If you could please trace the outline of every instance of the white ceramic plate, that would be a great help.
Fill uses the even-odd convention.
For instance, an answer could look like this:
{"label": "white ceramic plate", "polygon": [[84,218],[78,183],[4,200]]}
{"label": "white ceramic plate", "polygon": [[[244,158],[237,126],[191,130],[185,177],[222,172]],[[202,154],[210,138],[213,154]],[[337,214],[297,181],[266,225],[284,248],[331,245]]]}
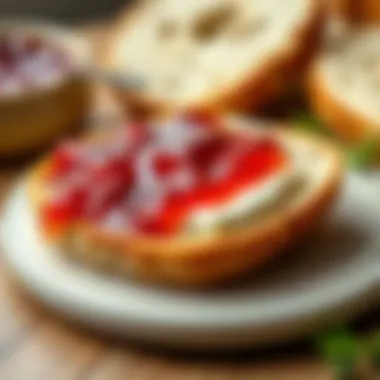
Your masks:
{"label": "white ceramic plate", "polygon": [[15,189],[5,207],[2,234],[6,259],[29,291],[51,308],[77,321],[119,336],[137,339],[152,343],[197,349],[220,348],[233,348],[278,342],[303,336],[327,324],[351,318],[380,300],[380,200],[371,182],[351,175],[347,180],[340,202],[318,236],[295,252],[288,252],[270,267],[241,284],[218,290],[201,292],[190,292],[162,289],[102,276],[65,259],[51,248],[45,245],[38,233],[35,221],[27,203],[25,188],[22,183]]}

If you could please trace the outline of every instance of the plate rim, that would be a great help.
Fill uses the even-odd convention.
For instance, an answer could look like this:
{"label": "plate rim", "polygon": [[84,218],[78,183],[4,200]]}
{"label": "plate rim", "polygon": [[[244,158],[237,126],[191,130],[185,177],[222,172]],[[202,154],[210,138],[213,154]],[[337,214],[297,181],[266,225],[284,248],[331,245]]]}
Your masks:
{"label": "plate rim", "polygon": [[[206,335],[219,334],[226,330],[233,331],[276,328],[294,323],[309,323],[314,319],[327,314],[336,312],[340,309],[350,308],[360,300],[367,304],[377,303],[380,299],[380,277],[377,273],[375,266],[367,277],[362,276],[362,282],[357,284],[354,289],[350,289],[343,294],[336,294],[335,300],[331,299],[331,294],[328,303],[315,305],[314,309],[306,308],[291,315],[282,315],[272,319],[260,320],[248,315],[235,319],[221,319],[213,321],[200,319],[196,320],[177,320],[174,315],[167,314],[163,319],[154,314],[145,315],[138,310],[130,311],[127,319],[124,314],[122,323],[119,315],[115,317],[115,311],[107,311],[101,310],[90,299],[83,303],[78,294],[64,294],[64,287],[46,290],[46,285],[28,271],[28,266],[25,262],[20,266],[10,248],[8,239],[6,235],[7,227],[6,215],[10,212],[12,207],[24,186],[24,179],[21,179],[10,192],[3,205],[0,235],[3,248],[3,257],[5,261],[16,273],[28,290],[50,307],[73,318],[89,322],[93,318],[93,323],[97,324],[106,319],[115,321],[115,326],[107,326],[111,329],[117,325],[129,325],[129,330],[136,328],[141,333],[141,329],[156,330],[165,330],[166,334],[171,331],[180,331],[184,333],[195,330]],[[87,318],[89,308],[98,314]],[[380,239],[370,249],[380,249]],[[365,180],[357,176],[353,177],[364,185]],[[55,300],[59,296],[63,302],[58,306]],[[350,314],[355,314],[355,310],[351,310]],[[25,212],[32,214],[30,209]],[[375,199],[376,192],[372,195]],[[379,222],[380,220],[380,208],[379,210]]]}

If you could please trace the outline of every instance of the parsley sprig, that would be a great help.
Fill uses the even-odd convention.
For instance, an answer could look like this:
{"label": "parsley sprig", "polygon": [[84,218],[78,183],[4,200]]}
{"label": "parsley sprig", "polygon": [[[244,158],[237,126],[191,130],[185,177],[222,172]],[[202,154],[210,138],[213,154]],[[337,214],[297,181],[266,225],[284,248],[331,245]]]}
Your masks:
{"label": "parsley sprig", "polygon": [[318,336],[316,340],[318,350],[326,363],[333,371],[337,380],[372,380],[380,376],[380,335],[374,334],[368,337],[364,337],[358,336],[346,328],[338,328],[323,333]]}

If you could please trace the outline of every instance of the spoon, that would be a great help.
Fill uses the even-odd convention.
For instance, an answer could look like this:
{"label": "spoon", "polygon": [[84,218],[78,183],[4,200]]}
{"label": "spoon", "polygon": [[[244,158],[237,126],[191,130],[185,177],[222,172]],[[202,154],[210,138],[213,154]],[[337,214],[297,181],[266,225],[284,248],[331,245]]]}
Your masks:
{"label": "spoon", "polygon": [[105,70],[100,68],[94,67],[84,69],[80,74],[91,80],[102,83],[114,86],[123,89],[136,91],[141,90],[145,88],[145,81],[140,77],[136,75],[121,73],[121,72]]}

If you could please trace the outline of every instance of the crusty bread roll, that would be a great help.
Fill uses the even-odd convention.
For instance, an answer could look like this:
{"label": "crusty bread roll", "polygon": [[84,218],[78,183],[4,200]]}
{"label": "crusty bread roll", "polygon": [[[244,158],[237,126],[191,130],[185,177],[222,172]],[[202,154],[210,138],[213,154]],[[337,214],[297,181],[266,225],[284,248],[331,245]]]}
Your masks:
{"label": "crusty bread roll", "polygon": [[[259,214],[249,214],[243,222],[234,221],[220,229],[212,230],[203,227],[194,232],[171,236],[155,236],[125,233],[119,234],[88,224],[77,224],[52,235],[47,230],[43,230],[45,238],[55,244],[59,245],[64,253],[100,270],[143,280],[173,285],[202,287],[221,283],[227,280],[237,278],[260,266],[308,233],[318,224],[332,206],[341,184],[343,170],[340,156],[329,144],[299,133],[281,129],[261,128],[260,124],[252,121],[227,118],[225,123],[235,133],[242,133],[248,138],[258,132],[275,139],[286,147],[294,157],[291,170],[300,174],[300,182],[278,198],[275,202],[262,208]],[[50,170],[50,162],[49,158],[31,172],[29,179],[30,201],[39,218],[47,198],[48,188],[45,175]]]}
{"label": "crusty bread roll", "polygon": [[140,77],[146,82],[144,91],[134,92],[118,91],[121,98],[143,110],[154,110],[187,108],[249,110],[257,110],[275,98],[300,72],[318,46],[323,17],[320,2],[315,0],[207,0],[153,0],[140,2],[121,16],[109,41],[102,61],[106,67]]}
{"label": "crusty bread roll", "polygon": [[373,136],[377,138],[380,136],[380,102],[379,98],[380,84],[380,28],[346,29],[343,33],[334,34],[330,33],[327,39],[324,52],[316,61],[311,70],[309,86],[310,103],[317,115],[340,136],[351,141],[358,141]]}

